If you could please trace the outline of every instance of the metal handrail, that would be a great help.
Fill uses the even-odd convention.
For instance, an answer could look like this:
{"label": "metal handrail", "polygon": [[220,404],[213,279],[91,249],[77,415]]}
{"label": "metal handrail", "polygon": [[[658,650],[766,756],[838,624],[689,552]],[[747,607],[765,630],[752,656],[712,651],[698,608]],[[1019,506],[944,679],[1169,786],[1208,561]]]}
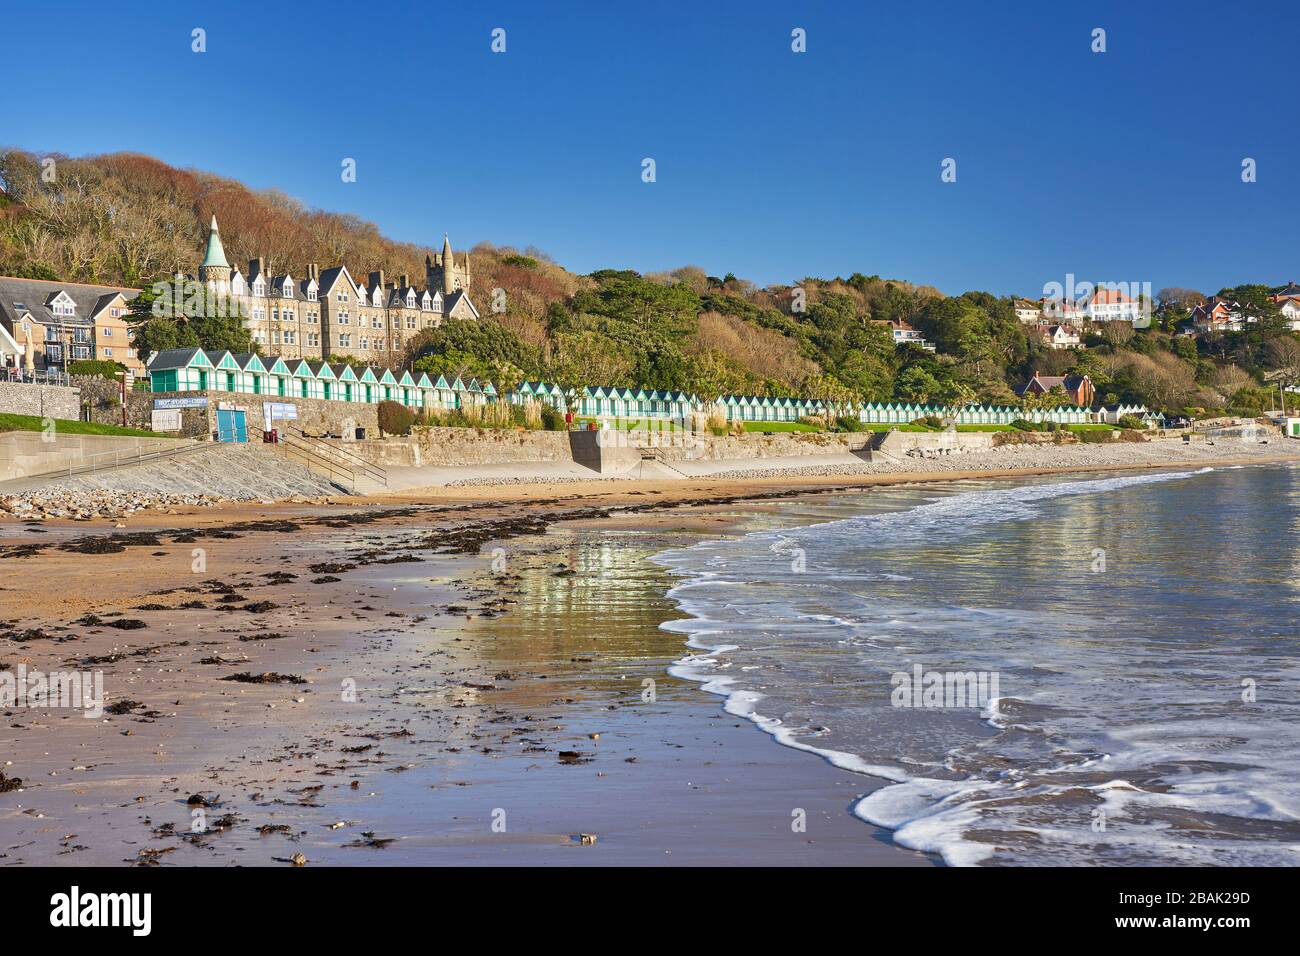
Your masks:
{"label": "metal handrail", "polygon": [[[138,452],[123,457],[121,450],[96,453],[83,458],[83,463],[79,465],[70,464],[65,467],[50,471],[23,476],[1,483],[0,486],[34,481],[39,482],[63,478],[68,478],[142,464],[146,462],[175,457],[212,446],[205,443],[192,443],[177,447],[148,452]],[[108,456],[114,457],[112,463],[101,465],[97,460]]]}
{"label": "metal handrail", "polygon": [[355,472],[314,452],[307,446],[285,436],[280,442],[268,443],[264,446],[279,450],[286,458],[295,456],[310,469],[314,466],[325,471],[332,482],[337,475],[348,479],[348,490],[354,494],[356,490],[356,477]]}
{"label": "metal handrail", "polygon": [[352,468],[353,472],[359,471],[364,475],[378,481],[386,487],[388,482],[386,472],[358,455],[348,450],[329,443],[317,437],[308,435],[296,426],[286,424],[283,428],[316,447],[326,449],[331,454],[335,454],[355,463],[356,467]]}

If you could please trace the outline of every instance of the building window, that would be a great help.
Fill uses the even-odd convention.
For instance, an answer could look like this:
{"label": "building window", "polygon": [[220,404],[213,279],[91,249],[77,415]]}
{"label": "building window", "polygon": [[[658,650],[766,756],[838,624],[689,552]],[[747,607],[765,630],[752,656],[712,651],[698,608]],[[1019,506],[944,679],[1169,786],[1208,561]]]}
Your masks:
{"label": "building window", "polygon": [[361,337],[359,340],[359,348],[364,351],[369,349],[369,339],[365,337]]}
{"label": "building window", "polygon": [[113,333],[113,329],[111,328],[105,327],[100,330],[102,334],[106,337],[111,337]]}
{"label": "building window", "polygon": [[264,296],[265,285],[259,280],[253,284],[253,294],[256,296]]}
{"label": "building window", "polygon": [[378,316],[374,316],[372,319],[372,328],[377,329],[383,329],[383,322],[382,317]]}
{"label": "building window", "polygon": [[342,302],[348,302],[348,295],[344,292],[339,292],[337,295],[337,301]]}
{"label": "building window", "polygon": [[407,316],[407,329],[417,329],[417,320],[415,316]]}
{"label": "building window", "polygon": [[319,346],[319,334],[314,332],[308,332],[308,346]]}
{"label": "building window", "polygon": [[347,325],[350,321],[349,314],[346,310],[339,313],[338,320],[338,324],[343,325]]}
{"label": "building window", "polygon": [[113,352],[112,348],[108,347],[103,349],[102,351],[105,358],[112,358]]}
{"label": "building window", "polygon": [[317,290],[309,288],[307,292],[307,297],[308,301],[317,301]]}
{"label": "building window", "polygon": [[350,334],[344,333],[339,336],[341,347],[350,347],[351,342],[351,338]]}

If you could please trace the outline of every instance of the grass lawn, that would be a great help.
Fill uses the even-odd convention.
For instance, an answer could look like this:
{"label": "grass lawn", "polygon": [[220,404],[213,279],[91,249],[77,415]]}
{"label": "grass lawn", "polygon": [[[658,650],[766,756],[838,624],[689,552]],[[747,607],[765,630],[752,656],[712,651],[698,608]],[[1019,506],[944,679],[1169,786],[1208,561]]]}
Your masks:
{"label": "grass lawn", "polygon": [[[156,438],[179,437],[146,430],[127,428],[111,425],[70,420],[53,419],[56,434],[107,435]],[[44,419],[38,416],[4,413],[0,413],[0,432],[15,431],[26,431],[39,432],[44,430]]]}
{"label": "grass lawn", "polygon": [[599,418],[579,416],[574,418],[574,424],[584,429],[590,423],[610,422],[612,427],[626,430],[638,425],[642,431],[675,431],[682,430],[680,423],[672,420],[653,417],[634,418],[610,417]]}

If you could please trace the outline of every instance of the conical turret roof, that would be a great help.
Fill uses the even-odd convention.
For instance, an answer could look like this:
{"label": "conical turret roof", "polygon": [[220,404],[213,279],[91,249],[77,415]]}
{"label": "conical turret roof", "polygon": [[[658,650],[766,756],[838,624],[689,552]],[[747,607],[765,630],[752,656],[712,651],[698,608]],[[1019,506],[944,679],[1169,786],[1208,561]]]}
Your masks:
{"label": "conical turret roof", "polygon": [[201,267],[220,267],[229,268],[229,264],[226,258],[220,237],[216,218],[213,214],[210,226],[210,232],[204,261]]}

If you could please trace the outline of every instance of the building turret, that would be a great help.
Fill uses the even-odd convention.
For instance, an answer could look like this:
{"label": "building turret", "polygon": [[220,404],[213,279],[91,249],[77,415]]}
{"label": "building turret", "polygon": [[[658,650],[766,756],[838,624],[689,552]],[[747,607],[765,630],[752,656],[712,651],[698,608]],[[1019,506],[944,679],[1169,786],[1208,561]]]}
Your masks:
{"label": "building turret", "polygon": [[442,289],[444,296],[450,296],[455,289],[453,278],[453,265],[452,248],[448,236],[444,233],[444,243],[442,257]]}
{"label": "building turret", "polygon": [[231,268],[226,258],[215,215],[212,215],[205,258],[199,269],[199,277],[201,281],[214,284],[219,288],[227,287],[231,276]]}

